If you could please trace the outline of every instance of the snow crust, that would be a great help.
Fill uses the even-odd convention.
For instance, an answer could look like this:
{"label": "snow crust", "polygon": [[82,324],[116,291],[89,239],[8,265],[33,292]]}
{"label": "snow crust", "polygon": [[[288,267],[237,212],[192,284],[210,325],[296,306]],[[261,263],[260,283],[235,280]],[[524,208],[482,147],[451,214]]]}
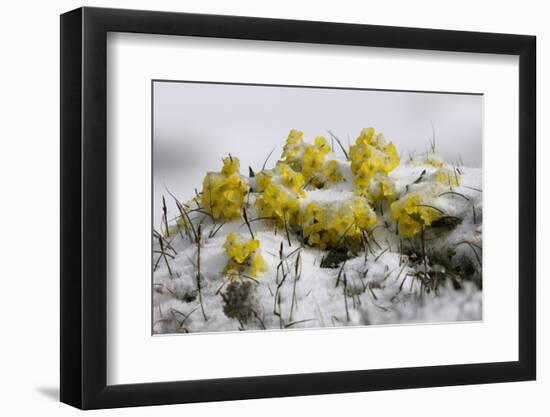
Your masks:
{"label": "snow crust", "polygon": [[[442,252],[453,250],[453,262],[463,263],[481,269],[482,225],[482,172],[480,168],[460,167],[461,184],[450,193],[436,197],[433,204],[449,215],[461,219],[460,223],[450,230],[427,232],[426,243],[430,271],[441,276],[441,283],[436,290],[428,291],[414,275],[426,265],[415,260],[403,247],[420,247],[418,242],[400,238],[388,224],[389,213],[380,214],[373,235],[376,244],[335,268],[321,268],[321,261],[328,251],[301,245],[296,236],[290,236],[290,246],[285,232],[268,222],[256,221],[251,223],[255,238],[259,240],[261,253],[269,270],[252,283],[252,293],[247,302],[256,317],[245,323],[224,313],[230,282],[222,277],[227,258],[223,244],[231,231],[250,239],[248,227],[242,220],[226,223],[211,237],[218,225],[202,213],[193,213],[192,220],[197,224],[201,221],[202,235],[200,254],[200,298],[198,292],[197,268],[198,254],[197,245],[184,234],[173,229],[169,236],[170,248],[163,248],[169,256],[166,260],[159,253],[161,249],[157,238],[153,244],[156,267],[153,273],[153,333],[183,333],[252,330],[264,330],[438,322],[475,321],[482,319],[482,297],[481,282],[460,279],[445,266],[436,262]],[[398,194],[408,191],[424,191],[433,185],[428,181],[414,182],[421,176],[427,178],[438,170],[421,159],[402,164],[390,173]],[[305,201],[329,201],[348,198],[354,194],[349,164],[340,162],[345,181],[328,189],[308,191]],[[254,195],[248,201],[248,217],[257,218],[254,206]],[[169,213],[168,218],[173,220],[179,213]],[[280,252],[281,244],[283,257],[281,262]]]}

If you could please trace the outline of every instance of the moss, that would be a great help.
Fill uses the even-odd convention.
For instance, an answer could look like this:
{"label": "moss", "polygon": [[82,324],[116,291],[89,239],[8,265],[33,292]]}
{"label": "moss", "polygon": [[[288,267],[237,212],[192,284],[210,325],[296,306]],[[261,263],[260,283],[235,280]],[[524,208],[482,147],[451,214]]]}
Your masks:
{"label": "moss", "polygon": [[245,324],[249,322],[257,316],[258,306],[259,305],[256,296],[256,285],[250,281],[234,281],[228,284],[223,296],[224,303],[223,310],[226,316],[237,320],[241,323]]}

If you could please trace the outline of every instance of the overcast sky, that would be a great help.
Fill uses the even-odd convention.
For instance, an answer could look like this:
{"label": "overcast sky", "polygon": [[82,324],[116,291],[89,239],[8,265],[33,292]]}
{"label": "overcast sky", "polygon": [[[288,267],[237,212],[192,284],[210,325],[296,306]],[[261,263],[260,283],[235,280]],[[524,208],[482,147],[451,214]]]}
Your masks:
{"label": "overcast sky", "polygon": [[384,134],[387,140],[393,141],[400,155],[405,158],[411,153],[419,154],[428,150],[432,134],[432,122],[435,132],[437,150],[446,161],[455,162],[460,156],[466,166],[480,167],[482,159],[482,116],[483,96],[477,95],[307,88],[168,82],[155,82],[153,103],[154,121],[154,170],[155,228],[159,218],[158,205],[165,186],[184,200],[191,198],[195,187],[200,189],[205,172],[209,170],[219,170],[222,157],[229,153],[241,159],[241,172],[246,173],[249,165],[258,170],[271,150],[277,146],[271,161],[271,166],[279,156],[290,129],[303,130],[306,142],[318,135],[329,137],[327,130],[331,130],[346,144],[354,141],[363,127],[373,127]]}

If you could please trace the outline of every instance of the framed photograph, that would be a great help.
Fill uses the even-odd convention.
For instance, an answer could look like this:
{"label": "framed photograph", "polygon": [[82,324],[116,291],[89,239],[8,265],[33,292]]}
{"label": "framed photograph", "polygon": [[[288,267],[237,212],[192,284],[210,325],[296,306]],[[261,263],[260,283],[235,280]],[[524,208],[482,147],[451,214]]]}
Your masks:
{"label": "framed photograph", "polygon": [[92,8],[85,7],[61,15],[61,401],[85,409],[534,380],[536,375],[536,238],[535,37],[531,36],[227,16]]}

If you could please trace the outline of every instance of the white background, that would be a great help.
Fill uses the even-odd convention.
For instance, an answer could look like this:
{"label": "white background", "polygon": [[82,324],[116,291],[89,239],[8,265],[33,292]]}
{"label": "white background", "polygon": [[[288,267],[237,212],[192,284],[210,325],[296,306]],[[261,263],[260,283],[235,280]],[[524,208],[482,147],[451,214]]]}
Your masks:
{"label": "white background", "polygon": [[[3,8],[1,30],[2,56],[2,145],[0,172],[4,203],[1,207],[3,297],[0,306],[4,335],[2,339],[0,360],[2,401],[0,407],[7,416],[37,413],[49,415],[71,415],[77,413],[72,408],[57,403],[58,381],[59,293],[58,284],[59,258],[58,246],[59,178],[58,134],[59,48],[58,14],[82,4],[70,1],[59,1],[54,4],[42,2],[10,3]],[[136,1],[89,1],[87,5],[294,18],[394,25],[536,34],[538,38],[538,92],[539,144],[548,133],[548,123],[541,118],[550,92],[548,85],[540,76],[548,68],[550,30],[547,26],[544,3],[533,1],[514,2],[509,5],[502,1],[416,2],[369,3],[363,2],[306,2],[208,1],[164,1],[148,2]],[[461,416],[466,414],[515,415],[547,415],[549,406],[543,395],[550,390],[550,367],[544,353],[549,351],[549,304],[541,302],[550,285],[539,272],[539,378],[537,382],[322,396],[312,397],[105,411],[94,413],[101,415],[180,415],[184,413],[231,416],[312,413],[324,415],[346,412],[385,415]],[[550,225],[547,218],[539,215],[539,259],[549,250]],[[539,213],[549,210],[548,191],[543,194],[541,184],[547,181],[550,169],[548,165],[539,168]],[[545,144],[539,150],[539,164],[548,152]]]}

